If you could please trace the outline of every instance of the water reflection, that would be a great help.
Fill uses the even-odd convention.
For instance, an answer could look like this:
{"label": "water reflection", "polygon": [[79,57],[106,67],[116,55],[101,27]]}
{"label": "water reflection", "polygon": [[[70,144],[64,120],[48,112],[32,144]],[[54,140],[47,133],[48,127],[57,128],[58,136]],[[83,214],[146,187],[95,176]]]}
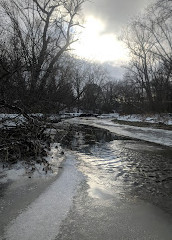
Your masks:
{"label": "water reflection", "polygon": [[96,128],[80,126],[74,126],[70,133],[64,141],[64,144],[68,143],[68,147],[76,151],[78,158],[78,163],[81,170],[87,177],[87,181],[89,185],[89,193],[91,197],[100,198],[105,198],[109,199],[111,195],[118,194],[123,197],[127,198],[138,197],[157,205],[172,214],[172,150],[152,144],[140,141],[129,139],[111,134],[109,131]]}
{"label": "water reflection", "polygon": [[64,136],[63,137],[61,142],[62,142],[63,147],[67,147],[66,146],[71,149],[75,149],[79,147],[83,148],[83,146],[89,146],[98,143],[102,143],[109,142],[115,140],[126,140],[131,138],[116,135],[104,129],[99,129],[99,128],[82,125],[75,125],[75,124],[68,127],[68,131],[66,135]]}

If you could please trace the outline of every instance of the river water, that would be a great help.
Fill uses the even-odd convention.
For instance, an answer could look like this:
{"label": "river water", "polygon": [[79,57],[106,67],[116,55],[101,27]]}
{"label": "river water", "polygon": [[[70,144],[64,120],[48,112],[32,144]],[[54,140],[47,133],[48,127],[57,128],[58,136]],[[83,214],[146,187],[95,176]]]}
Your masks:
{"label": "river water", "polygon": [[69,134],[64,140],[65,144],[67,138],[68,148],[72,149],[77,157],[77,167],[85,175],[85,180],[81,183],[77,194],[74,200],[74,204],[67,218],[63,223],[57,239],[69,239],[73,240],[98,239],[103,240],[107,239],[111,240],[116,239],[172,239],[172,174],[172,153],[171,149],[149,143],[115,135],[107,131],[87,126],[74,126]]}
{"label": "river water", "polygon": [[[8,186],[4,186],[4,190],[0,196],[0,209],[1,216],[0,239],[9,240],[85,240],[172,240],[172,149],[161,146],[117,135],[105,130],[89,126],[77,125],[74,124],[70,126],[70,130],[67,135],[63,136],[63,145],[66,158],[58,178],[44,180],[42,184],[40,180],[28,179],[27,182],[21,180]],[[58,135],[54,138],[58,141]]]}

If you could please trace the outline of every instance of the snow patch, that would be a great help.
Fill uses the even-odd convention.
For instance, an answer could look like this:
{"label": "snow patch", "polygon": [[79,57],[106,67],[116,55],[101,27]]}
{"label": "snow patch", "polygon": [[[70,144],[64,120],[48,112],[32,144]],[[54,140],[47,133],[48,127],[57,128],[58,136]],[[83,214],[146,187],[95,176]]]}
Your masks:
{"label": "snow patch", "polygon": [[24,161],[23,162],[19,162],[16,164],[12,165],[11,169],[7,168],[3,168],[2,164],[1,163],[0,170],[0,183],[5,183],[9,181],[15,181],[24,178],[33,177],[31,178],[48,177],[53,176],[58,174],[59,168],[60,165],[65,158],[65,156],[61,147],[59,143],[52,143],[50,146],[50,151],[46,152],[48,156],[44,158],[49,164],[50,168],[51,166],[51,171],[45,164],[41,163],[36,163],[31,164]]}
{"label": "snow patch", "polygon": [[172,125],[172,118],[171,114],[163,114],[145,115],[137,114],[125,115],[121,115],[117,113],[112,113],[114,114],[103,114],[98,117],[99,118],[104,119],[113,118],[117,120],[127,121],[132,122],[139,122],[156,123],[162,123],[168,125]]}
{"label": "snow patch", "polygon": [[84,124],[109,130],[111,132],[115,133],[119,135],[126,136],[133,138],[142,140],[150,142],[172,147],[172,131],[160,129],[147,128],[143,127],[139,127],[124,125],[116,124],[111,121],[112,120],[107,119],[87,118],[83,118],[79,119],[77,118],[73,118],[75,119],[65,120],[71,122],[71,123]]}
{"label": "snow patch", "polygon": [[6,229],[5,238],[7,240],[44,240],[42,239],[53,240],[57,236],[61,223],[66,217],[69,211],[72,204],[73,196],[75,195],[76,187],[81,180],[81,175],[77,171],[75,167],[75,157],[68,153],[67,157],[67,161],[64,170],[60,176],[49,188],[46,192],[42,194],[23,212],[13,221],[11,223]]}

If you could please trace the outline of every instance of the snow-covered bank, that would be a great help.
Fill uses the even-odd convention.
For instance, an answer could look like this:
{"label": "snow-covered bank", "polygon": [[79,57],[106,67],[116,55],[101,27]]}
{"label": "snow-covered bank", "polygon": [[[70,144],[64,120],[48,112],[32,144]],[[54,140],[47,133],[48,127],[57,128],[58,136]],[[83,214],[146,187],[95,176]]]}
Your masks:
{"label": "snow-covered bank", "polygon": [[5,239],[10,240],[41,240],[45,239],[47,240],[51,240],[55,239],[56,235],[58,234],[58,230],[62,221],[66,217],[72,203],[73,197],[75,193],[77,186],[81,180],[82,176],[77,170],[75,166],[75,158],[70,152],[67,157],[64,170],[58,179],[43,193],[25,210],[13,221],[6,227]]}
{"label": "snow-covered bank", "polygon": [[151,123],[157,123],[157,124],[161,123],[167,125],[172,125],[172,115],[170,114],[155,114],[151,115],[141,114],[121,115],[117,113],[113,113],[115,114],[103,114],[98,117],[102,119],[112,118],[116,120],[123,121],[134,122]]}
{"label": "snow-covered bank", "polygon": [[116,124],[112,122],[112,119],[106,119],[88,118],[72,118],[74,119],[66,120],[72,123],[83,124],[106,129],[110,131],[119,135],[127,136],[129,137],[138,139],[150,142],[172,147],[172,131],[165,130],[159,129],[147,128],[141,127],[137,127],[125,125]]}
{"label": "snow-covered bank", "polygon": [[[116,120],[123,121],[135,122],[158,123],[162,123],[166,125],[172,125],[172,114],[168,113],[164,114],[138,114],[122,115],[118,113],[114,113],[110,114],[105,114],[97,115],[98,118],[103,119],[110,119],[112,118]],[[1,123],[0,127],[4,126],[15,127],[17,122],[17,124],[21,124],[25,121],[24,117],[18,114],[4,114],[0,113],[0,119]],[[55,122],[61,119],[65,119],[83,116],[81,115],[85,113],[77,113],[73,112],[75,113],[52,114],[46,115],[39,113],[35,114],[31,114],[28,116],[34,117],[38,117],[40,118],[47,117],[47,120],[54,122]]]}
{"label": "snow-covered bank", "polygon": [[12,165],[11,167],[3,167],[3,163],[0,164],[0,183],[5,183],[9,181],[15,181],[21,179],[34,178],[38,178],[42,177],[42,178],[55,176],[58,174],[59,168],[61,164],[65,157],[62,153],[61,155],[62,149],[59,143],[53,143],[50,145],[50,149],[47,153],[47,157],[44,157],[44,158],[48,164],[49,165],[46,165],[41,162],[42,163],[37,163],[36,160],[33,164],[29,163],[31,162],[27,163],[27,161],[22,161]]}

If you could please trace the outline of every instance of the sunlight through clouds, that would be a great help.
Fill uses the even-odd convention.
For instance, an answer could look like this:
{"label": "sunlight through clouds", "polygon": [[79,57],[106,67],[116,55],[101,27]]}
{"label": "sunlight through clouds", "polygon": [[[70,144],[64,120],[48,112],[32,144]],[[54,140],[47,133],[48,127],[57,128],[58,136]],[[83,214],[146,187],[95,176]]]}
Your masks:
{"label": "sunlight through clouds", "polygon": [[87,17],[81,34],[79,38],[80,40],[73,45],[75,54],[86,59],[91,60],[97,61],[101,63],[108,62],[123,62],[127,61],[128,57],[128,55],[127,51],[122,43],[118,40],[117,39],[116,35],[112,33],[105,33],[105,29],[106,27],[101,20],[97,19],[92,16],[88,16],[90,17]]}

